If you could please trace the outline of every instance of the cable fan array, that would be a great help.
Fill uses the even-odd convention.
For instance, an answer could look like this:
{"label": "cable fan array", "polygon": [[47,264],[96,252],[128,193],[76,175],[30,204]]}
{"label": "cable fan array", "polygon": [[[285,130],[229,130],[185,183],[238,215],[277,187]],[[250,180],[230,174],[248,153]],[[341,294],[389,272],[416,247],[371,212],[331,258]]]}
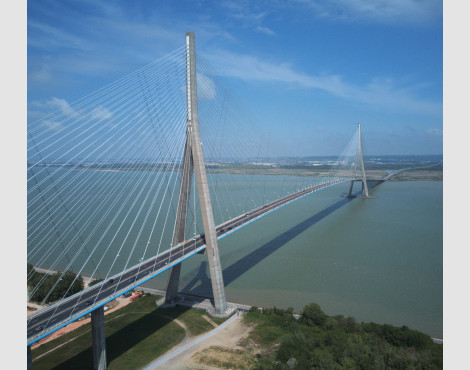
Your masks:
{"label": "cable fan array", "polygon": [[[28,125],[28,262],[45,270],[47,274],[41,274],[34,268],[28,270],[28,298],[44,303],[65,298],[80,274],[95,279],[106,279],[171,248],[178,202],[181,172],[186,135],[186,69],[185,46],[109,85]],[[297,191],[334,180],[357,178],[357,132],[330,170],[317,177],[298,175],[306,168],[293,162],[280,164],[270,157],[269,134],[262,132],[232,91],[203,55],[197,54],[197,67],[199,123],[215,220],[219,224],[262,205]],[[186,240],[203,232],[197,197],[196,181],[193,177],[191,184],[186,234]],[[78,274],[59,298],[52,295],[69,270]],[[59,270],[58,279],[48,284],[48,274]]]}
{"label": "cable fan array", "polygon": [[[178,197],[178,187],[186,127],[185,74],[185,48],[183,47],[63,109],[28,125],[28,262],[49,272],[57,270],[64,272],[41,300],[44,304],[68,269],[93,278],[106,278],[170,247],[171,237]],[[30,269],[27,282],[35,281],[28,294],[29,299],[43,287],[47,274],[35,282],[36,269]]]}
{"label": "cable fan array", "polygon": [[321,176],[304,175],[315,172],[301,160],[283,161],[272,155],[273,148],[269,145],[270,134],[260,128],[259,119],[252,119],[253,115],[246,112],[244,106],[203,54],[199,53],[197,66],[198,70],[198,100],[200,127],[213,205],[214,216],[218,224],[272,201],[301,190],[335,180],[356,178],[360,170],[356,162],[358,135],[357,130],[343,152],[337,159],[329,161],[327,169],[323,169]]}

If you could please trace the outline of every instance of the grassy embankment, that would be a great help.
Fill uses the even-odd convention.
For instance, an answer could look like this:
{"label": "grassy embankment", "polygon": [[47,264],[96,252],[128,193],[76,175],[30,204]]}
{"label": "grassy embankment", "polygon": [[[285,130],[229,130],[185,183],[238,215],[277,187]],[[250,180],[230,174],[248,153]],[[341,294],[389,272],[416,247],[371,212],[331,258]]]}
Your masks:
{"label": "grassy embankment", "polygon": [[[234,350],[218,347],[212,347],[197,354],[195,359],[201,363],[221,368],[244,369],[287,369],[295,362],[295,368],[312,368],[347,369],[370,368],[378,369],[393,368],[442,369],[442,345],[434,344],[428,336],[415,330],[371,323],[357,323],[353,318],[340,316],[328,316],[314,303],[303,309],[301,320],[296,320],[292,315],[292,310],[266,309],[262,313],[255,309],[245,315],[245,323],[254,328],[248,337],[240,343],[244,350]],[[183,340],[185,333],[181,327],[164,316],[176,317],[186,325],[192,337],[214,328],[202,317],[205,312],[184,308],[162,309],[155,306],[156,295],[147,295],[117,311],[105,316],[105,325],[108,369],[136,369],[152,361]],[[32,351],[34,369],[85,369],[92,368],[91,335],[90,323]],[[65,342],[66,344],[36,361],[34,359]],[[212,319],[219,325],[223,320]]]}
{"label": "grassy embankment", "polygon": [[[237,164],[232,163],[218,166],[212,165],[208,165],[208,172],[215,174],[233,174],[256,175],[279,175],[317,177],[331,176],[331,171],[334,171],[334,167],[327,165],[314,166],[298,164],[288,165],[283,165],[276,167],[263,165],[243,164]],[[366,163],[366,176],[370,179],[381,179],[387,175],[386,170],[398,170],[407,167],[406,171],[392,178],[390,181],[442,181],[443,176],[442,163],[424,166],[421,162],[402,164],[404,163]],[[122,165],[116,164],[115,166],[111,165],[100,165],[83,167],[82,170],[106,171],[120,171]],[[145,171],[154,169],[152,165],[143,164],[135,170]],[[180,170],[177,167],[175,171]],[[61,165],[57,167],[65,167]]]}
{"label": "grassy embankment", "polygon": [[[280,168],[246,168],[242,167],[238,168],[226,167],[213,170],[210,171],[214,173],[235,174],[258,175],[282,175],[308,177],[320,177],[331,176],[328,168],[298,168],[294,169]],[[443,181],[443,173],[442,166],[438,165],[430,168],[410,168],[403,172],[391,178],[390,181]],[[380,168],[376,166],[378,168],[366,168],[366,177],[369,179],[381,179],[388,175],[387,174],[386,169],[396,169],[386,167]]]}
{"label": "grassy embankment", "polygon": [[433,343],[429,336],[406,327],[399,328],[389,325],[380,325],[372,323],[357,323],[354,319],[341,316],[326,316],[317,305],[311,304],[304,309],[301,319],[296,320],[288,310],[265,309],[263,314],[255,310],[245,315],[245,323],[254,328],[248,337],[238,344],[245,349],[239,350],[232,350],[219,347],[212,347],[201,352],[195,358],[199,363],[225,369],[288,369],[295,364],[296,369],[399,369],[442,369],[442,345]]}
{"label": "grassy embankment", "polygon": [[416,170],[408,170],[404,172],[398,174],[391,179],[391,181],[443,181],[443,173],[442,169],[440,170],[428,170],[424,169],[420,170],[418,169]]}
{"label": "grassy embankment", "polygon": [[[201,316],[206,312],[179,307],[164,309],[156,307],[155,302],[160,296],[146,294],[146,295],[122,308],[105,316],[105,326],[108,369],[133,369],[143,366],[161,355],[184,339],[186,331],[177,324],[164,316],[176,318],[185,324],[192,337],[213,329],[212,325]],[[50,342],[44,344],[32,351],[33,365],[35,370],[46,369],[93,369],[93,363],[91,347],[91,325],[87,324]],[[68,343],[37,360],[35,358],[66,342]],[[225,320],[211,319],[219,324]]]}

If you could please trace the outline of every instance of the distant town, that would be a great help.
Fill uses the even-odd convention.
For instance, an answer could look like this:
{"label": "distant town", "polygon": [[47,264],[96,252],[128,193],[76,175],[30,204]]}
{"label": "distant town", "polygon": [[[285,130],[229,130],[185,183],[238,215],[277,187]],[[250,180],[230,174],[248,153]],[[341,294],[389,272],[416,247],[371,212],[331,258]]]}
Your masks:
{"label": "distant town", "polygon": [[[341,161],[337,156],[307,156],[303,157],[252,158],[240,159],[231,158],[215,159],[207,158],[206,162],[208,170],[213,173],[252,174],[261,175],[281,175],[304,176],[328,176],[330,171]],[[406,170],[393,178],[394,181],[414,180],[437,181],[442,181],[443,159],[442,155],[383,155],[379,156],[364,156],[368,178],[384,178],[389,171]],[[181,165],[180,159],[157,163],[144,159],[135,159],[124,162],[120,161],[95,161],[75,159],[74,161],[48,161],[33,163],[28,162],[28,167],[57,167],[81,170],[95,170],[118,171],[125,170],[130,163],[134,170],[151,171],[158,165],[172,164],[173,170],[179,170]]]}

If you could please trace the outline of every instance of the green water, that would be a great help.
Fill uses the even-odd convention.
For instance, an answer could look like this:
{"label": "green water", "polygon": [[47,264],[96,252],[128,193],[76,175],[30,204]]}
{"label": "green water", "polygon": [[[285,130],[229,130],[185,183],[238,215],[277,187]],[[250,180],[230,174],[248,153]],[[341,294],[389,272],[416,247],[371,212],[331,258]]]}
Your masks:
{"label": "green water", "polygon": [[[262,218],[219,242],[227,299],[233,302],[262,306],[293,307],[298,312],[309,302],[317,302],[326,313],[354,316],[357,320],[408,326],[442,338],[442,200],[442,182],[389,182],[378,186],[370,192],[376,199],[344,199],[340,195],[348,190],[348,184],[337,185],[308,196]],[[28,211],[32,216],[36,211],[46,214],[38,219],[30,216],[28,249],[31,253],[38,244],[44,246],[27,261],[47,268],[68,245],[73,251],[85,242],[86,246],[73,262],[73,269],[78,272],[83,265],[82,275],[91,276],[97,264],[100,277],[118,272],[137,263],[144,254],[146,259],[155,253],[160,242],[165,250],[170,245],[172,230],[171,226],[161,233],[165,212],[158,213],[158,207],[145,199],[145,194],[152,193],[150,186],[145,186],[142,193],[132,193],[134,184],[156,175],[150,172],[61,171],[53,172],[54,186],[47,186],[49,179],[44,171],[38,179],[42,189],[36,198],[33,190],[28,200]],[[215,178],[225,185],[214,189],[232,197],[212,197],[216,224],[279,197],[284,187],[306,186],[312,179],[307,177],[234,175],[222,174]],[[195,255],[183,263],[180,290],[196,294],[211,295],[206,255]],[[161,289],[166,289],[167,273],[163,273],[145,285]],[[128,200],[117,200],[107,184],[119,184],[119,189],[130,195]],[[83,195],[77,196],[65,185],[70,177],[78,189],[87,188]],[[123,221],[111,222],[121,208],[130,209],[128,218]],[[60,258],[53,269],[64,270],[73,254]],[[150,220],[157,220],[154,232],[143,222],[148,211]],[[140,214],[131,205],[135,198],[144,208]],[[174,183],[170,174],[165,174],[164,183]],[[88,252],[95,250],[94,258],[87,263]],[[165,201],[163,209],[176,208]],[[62,189],[60,200],[56,195],[56,189]],[[130,248],[136,249],[128,260]],[[78,205],[68,200],[79,199]],[[47,199],[48,209],[42,206]],[[256,191],[247,192],[247,186]],[[77,239],[77,229],[82,230]],[[60,240],[53,239],[60,234]]]}
{"label": "green water", "polygon": [[[346,200],[338,196],[347,190],[347,185],[339,185],[314,194],[277,211],[233,234],[219,242],[227,299],[234,302],[264,306],[293,307],[298,311],[309,302],[317,302],[326,313],[353,316],[358,320],[409,326],[434,336],[442,337],[443,326],[442,231],[442,182],[389,182],[381,185],[370,192],[379,198],[367,200],[362,199]],[[183,263],[180,289],[197,294],[211,294],[206,256],[197,255]],[[147,285],[164,289],[167,276],[163,274]]]}

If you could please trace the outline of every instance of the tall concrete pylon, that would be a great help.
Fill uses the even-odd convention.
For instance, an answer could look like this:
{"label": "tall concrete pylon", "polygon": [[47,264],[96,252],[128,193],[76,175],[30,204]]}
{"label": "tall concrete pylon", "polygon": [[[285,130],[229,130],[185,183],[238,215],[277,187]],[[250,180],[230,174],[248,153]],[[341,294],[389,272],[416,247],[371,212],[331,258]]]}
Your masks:
{"label": "tall concrete pylon", "polygon": [[361,167],[362,181],[363,186],[362,191],[362,195],[365,197],[369,197],[369,196],[366,177],[363,159],[362,150],[362,142],[361,127],[361,123],[358,123],[358,149],[357,149]]}
{"label": "tall concrete pylon", "polygon": [[[227,304],[225,295],[223,278],[217,241],[216,231],[211,202],[200,135],[198,118],[196,68],[195,37],[194,32],[187,32],[186,37],[186,82],[187,104],[187,123],[186,140],[178,206],[177,218],[173,238],[173,246],[184,240],[186,222],[191,185],[191,179],[194,171],[196,179],[205,235],[205,240],[216,313],[221,314],[227,311]],[[168,285],[166,296],[166,302],[174,302],[178,291],[181,262],[170,270]]]}
{"label": "tall concrete pylon", "polygon": [[[191,143],[191,132],[188,124],[186,132],[186,140],[184,152],[182,172],[177,213],[172,243],[173,247],[184,240],[187,216],[193,172],[193,161]],[[176,299],[178,291],[181,266],[181,262],[170,269],[165,300],[168,303],[174,303]]]}
{"label": "tall concrete pylon", "polygon": [[[358,123],[358,144],[357,149],[354,166],[354,175],[355,177],[358,161],[361,168],[362,195],[361,198],[370,198],[368,190],[367,182],[364,165],[362,151],[362,142],[361,127],[361,123]],[[352,196],[352,191],[354,183],[357,180],[352,180],[350,186],[348,197],[350,198],[354,196]]]}

